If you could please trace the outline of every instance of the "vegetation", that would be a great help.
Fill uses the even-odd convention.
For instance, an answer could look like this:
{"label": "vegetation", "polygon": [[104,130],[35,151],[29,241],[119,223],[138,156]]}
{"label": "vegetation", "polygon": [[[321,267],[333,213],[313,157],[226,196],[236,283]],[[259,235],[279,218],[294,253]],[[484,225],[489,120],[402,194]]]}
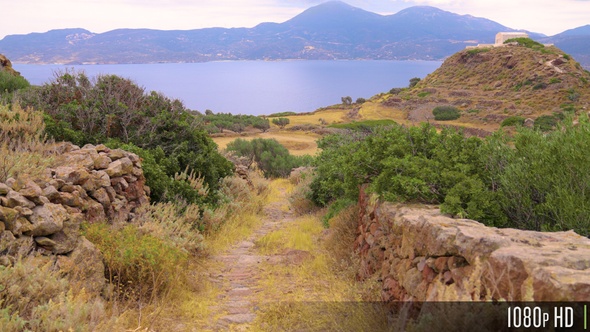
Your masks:
{"label": "vegetation", "polygon": [[263,173],[266,178],[274,177],[287,177],[293,168],[311,164],[311,157],[307,156],[298,157],[290,154],[288,150],[274,139],[265,139],[259,138],[249,141],[237,138],[235,141],[229,143],[226,149],[231,152],[240,157],[246,157],[250,164],[256,162],[257,166]]}
{"label": "vegetation", "polygon": [[520,126],[524,125],[525,118],[524,118],[520,116],[510,116],[502,121],[501,126],[501,127],[514,126]]}
{"label": "vegetation", "polygon": [[202,119],[209,133],[223,132],[225,130],[229,130],[240,133],[244,131],[249,126],[260,130],[265,133],[270,127],[269,120],[261,117],[250,115],[234,115],[230,113],[214,113],[209,111],[203,116],[196,116]]}
{"label": "vegetation", "polygon": [[451,106],[438,106],[434,108],[432,112],[435,120],[440,121],[456,120],[456,119],[460,118],[461,115],[459,110],[455,107]]}
{"label": "vegetation", "polygon": [[281,112],[273,113],[267,116],[270,117],[282,117],[296,115],[298,114],[295,112],[287,111],[289,112]]}
{"label": "vegetation", "polygon": [[281,118],[276,118],[272,119],[272,123],[276,125],[282,129],[284,129],[290,122],[291,121],[287,118],[279,117]]}
{"label": "vegetation", "polygon": [[[45,130],[53,139],[69,141],[79,145],[106,143],[110,147],[124,146],[135,151],[143,158],[148,160],[147,185],[154,188],[152,200],[165,200],[182,199],[190,203],[215,203],[218,198],[219,179],[231,174],[232,164],[220,155],[215,144],[202,128],[198,117],[189,112],[179,100],[171,100],[156,92],[148,93],[131,81],[114,75],[102,75],[91,81],[84,73],[58,73],[53,81],[37,88],[26,90],[16,96],[23,104],[45,112]],[[198,190],[192,189],[189,180],[174,176],[183,172],[200,175],[211,192],[207,197],[200,197]]]}
{"label": "vegetation", "polygon": [[376,127],[381,126],[388,126],[396,124],[396,122],[392,120],[386,119],[384,120],[374,120],[354,121],[349,123],[335,124],[329,125],[329,127],[342,129],[359,130],[371,130]]}
{"label": "vegetation", "polygon": [[411,88],[415,87],[421,80],[420,78],[416,77],[409,79],[409,86],[407,87]]}
{"label": "vegetation", "polygon": [[341,97],[342,104],[345,105],[351,105],[352,103],[352,97],[348,96],[344,96],[346,97]]}
{"label": "vegetation", "polygon": [[399,126],[378,129],[373,133],[339,134],[328,136],[320,140],[319,146],[322,150],[315,162],[316,175],[311,184],[310,199],[320,205],[326,205],[336,200],[343,199],[356,200],[360,185],[369,184],[369,190],[378,194],[385,200],[401,202],[416,202],[440,204],[443,212],[484,222],[489,225],[537,230],[573,230],[586,237],[590,232],[590,225],[583,215],[589,213],[590,194],[586,184],[590,182],[584,168],[590,160],[585,152],[590,141],[590,122],[585,118],[575,127],[569,121],[562,129],[546,134],[541,131],[527,128],[519,128],[511,143],[506,135],[500,132],[484,140],[475,137],[467,138],[460,133],[450,129],[444,129],[439,133],[430,125],[406,128]]}
{"label": "vegetation", "polygon": [[481,48],[477,47],[479,48],[475,48],[467,50],[467,54],[470,56],[473,56],[477,54],[482,53],[488,52],[492,49],[488,48]]}
{"label": "vegetation", "polygon": [[8,72],[9,71],[0,70],[0,95],[4,94],[11,93],[17,90],[26,88],[30,86],[30,83],[23,77],[19,75],[14,75]]}
{"label": "vegetation", "polygon": [[505,41],[504,44],[515,43],[519,44],[518,45],[533,49],[538,50],[544,49],[546,47],[544,45],[533,40],[529,38],[519,37],[521,38],[512,38]]}

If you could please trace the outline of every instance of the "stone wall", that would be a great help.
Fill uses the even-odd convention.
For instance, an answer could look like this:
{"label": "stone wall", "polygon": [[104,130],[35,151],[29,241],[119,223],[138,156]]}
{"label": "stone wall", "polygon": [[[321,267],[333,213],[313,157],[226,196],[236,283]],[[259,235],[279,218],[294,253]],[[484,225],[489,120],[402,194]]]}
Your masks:
{"label": "stone wall", "polygon": [[501,299],[519,301],[587,301],[590,297],[590,240],[571,231],[547,233],[487,227],[475,221],[463,219],[453,219],[443,215],[435,207],[421,206],[412,207],[379,202],[362,193],[359,200],[360,210],[358,233],[355,248],[361,258],[361,267],[358,276],[361,280],[376,275],[382,282],[382,298],[387,301],[468,300]]}
{"label": "stone wall", "polygon": [[89,292],[99,292],[104,284],[104,269],[100,252],[80,234],[80,226],[83,221],[119,223],[131,220],[137,207],[148,202],[149,188],[145,186],[145,178],[142,171],[140,158],[136,155],[119,149],[112,150],[103,145],[88,145],[80,148],[69,143],[60,143],[54,147],[56,167],[46,170],[45,175],[32,179],[24,175],[15,179],[11,178],[0,184],[0,265],[9,265],[14,263],[17,258],[36,253],[54,257],[59,268],[66,273],[77,276],[78,281],[89,280],[85,286]]}

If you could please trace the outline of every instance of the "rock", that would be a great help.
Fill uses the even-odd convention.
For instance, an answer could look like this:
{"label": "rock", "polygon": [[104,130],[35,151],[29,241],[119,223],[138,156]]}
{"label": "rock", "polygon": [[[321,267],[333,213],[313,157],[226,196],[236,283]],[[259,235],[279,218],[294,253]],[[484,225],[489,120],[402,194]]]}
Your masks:
{"label": "rock", "polygon": [[90,196],[97,200],[99,203],[108,208],[111,204],[111,201],[106,189],[105,188],[101,188],[93,192],[91,192]]}
{"label": "rock", "polygon": [[62,192],[60,194],[60,202],[61,204],[73,207],[81,207],[83,204],[79,194],[77,191],[72,192],[74,193]]}
{"label": "rock", "polygon": [[38,197],[42,196],[43,192],[41,188],[33,181],[32,180],[28,180],[23,184],[21,188],[18,192],[26,198],[32,201],[34,201],[38,199]]}
{"label": "rock", "polygon": [[110,164],[112,163],[112,159],[105,155],[100,155],[94,161],[94,169],[98,170],[107,169]]}
{"label": "rock", "polygon": [[27,235],[34,236],[45,236],[56,233],[63,229],[64,223],[68,218],[67,211],[61,205],[50,203],[42,206],[38,206],[33,209],[34,213],[30,220],[33,225],[33,229],[27,233]]}
{"label": "rock", "polygon": [[534,127],[534,120],[530,118],[526,118],[528,119],[525,119],[524,124],[525,127],[532,128]]}
{"label": "rock", "polygon": [[111,150],[103,144],[100,144],[95,147],[95,150],[100,153],[103,152],[107,152]]}
{"label": "rock", "polygon": [[34,239],[37,244],[38,245],[45,248],[45,249],[50,250],[52,250],[48,248],[52,248],[56,245],[55,241],[52,240],[46,237],[36,237]]}
{"label": "rock", "polygon": [[13,208],[17,206],[28,207],[26,208],[31,208],[35,207],[35,204],[31,201],[29,200],[19,193],[13,190],[10,190],[6,196],[7,202],[7,206]]}
{"label": "rock", "polygon": [[13,178],[8,178],[5,182],[5,184],[11,188],[13,188],[13,186],[16,182],[17,181]]}
{"label": "rock", "polygon": [[116,177],[120,177],[127,174],[132,174],[133,168],[133,164],[129,158],[125,157],[120,159],[119,159],[111,163],[107,169],[106,172],[111,178]]}
{"label": "rock", "polygon": [[10,187],[3,183],[0,183],[0,195],[6,195],[11,189]]}
{"label": "rock", "polygon": [[122,194],[129,186],[129,185],[126,180],[122,177],[114,177],[116,178],[111,177],[111,184],[117,194]]}
{"label": "rock", "polygon": [[94,168],[95,161],[99,156],[97,151],[91,148],[83,148],[77,151],[73,151],[61,156],[63,160],[63,164],[73,166],[78,166],[77,168],[83,167],[89,170]]}
{"label": "rock", "polygon": [[79,288],[84,288],[87,293],[91,296],[95,296],[99,295],[105,286],[106,282],[105,277],[105,270],[102,253],[89,241],[81,235],[77,241],[75,249],[67,255],[59,255],[57,258],[57,265],[61,272],[74,284],[79,286]]}
{"label": "rock", "polygon": [[[107,220],[107,217],[105,213],[105,208],[102,204],[91,199],[88,199],[85,203],[85,210],[86,208],[85,214],[86,218],[90,223],[99,222],[103,222]],[[110,203],[109,205],[108,207],[110,207]]]}
{"label": "rock", "polygon": [[16,209],[0,206],[0,221],[1,221],[8,225],[13,222],[15,221],[18,216],[19,213]]}
{"label": "rock", "polygon": [[74,250],[77,246],[80,235],[80,225],[84,218],[81,213],[73,215],[64,222],[64,226],[62,230],[47,237],[52,243],[47,242],[44,246],[38,242],[39,237],[35,239],[38,244],[43,246],[54,254],[66,254]]}
{"label": "rock", "polygon": [[66,166],[60,166],[55,169],[55,175],[57,179],[60,179],[67,183],[72,184],[82,184],[89,179],[90,175],[87,170],[78,167]]}
{"label": "rock", "polygon": [[43,190],[43,196],[47,197],[51,202],[54,202],[60,199],[59,191],[53,185],[47,185]]}
{"label": "rock", "polygon": [[92,176],[92,177],[95,182],[96,188],[105,187],[109,187],[111,184],[109,175],[104,171],[100,170],[102,171],[93,171]]}
{"label": "rock", "polygon": [[121,159],[127,156],[127,152],[121,149],[113,149],[115,150],[110,150],[108,153],[108,157],[112,159],[114,161]]}

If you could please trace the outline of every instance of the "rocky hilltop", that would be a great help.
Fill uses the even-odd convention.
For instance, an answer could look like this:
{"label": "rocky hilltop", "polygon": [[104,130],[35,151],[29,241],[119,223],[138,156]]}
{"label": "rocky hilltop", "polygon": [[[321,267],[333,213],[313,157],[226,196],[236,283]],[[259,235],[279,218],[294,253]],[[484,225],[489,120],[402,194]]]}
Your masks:
{"label": "rocky hilltop", "polygon": [[[508,45],[501,47],[479,48],[462,50],[448,58],[440,68],[422,80],[414,87],[405,91],[399,91],[386,95],[381,102],[383,107],[392,111],[402,111],[408,121],[442,123],[471,128],[478,128],[490,132],[498,129],[502,121],[511,116],[519,116],[533,120],[543,115],[563,115],[569,112],[588,112],[590,105],[590,72],[584,70],[580,64],[563,51],[553,46],[538,45],[534,48],[518,45]],[[453,106],[461,110],[461,116],[458,120],[441,122],[433,119],[432,111],[435,106]]]}
{"label": "rocky hilltop", "polygon": [[14,75],[20,75],[20,73],[13,69],[11,61],[8,58],[2,54],[0,54],[0,71],[4,71]]}

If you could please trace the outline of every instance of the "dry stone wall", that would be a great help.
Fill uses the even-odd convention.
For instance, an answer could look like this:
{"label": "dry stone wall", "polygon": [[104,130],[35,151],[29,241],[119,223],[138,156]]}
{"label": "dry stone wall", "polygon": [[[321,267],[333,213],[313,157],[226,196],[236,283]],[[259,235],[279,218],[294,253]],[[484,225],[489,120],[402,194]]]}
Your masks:
{"label": "dry stone wall", "polygon": [[82,149],[70,143],[60,143],[55,148],[57,166],[47,170],[43,176],[33,179],[23,175],[15,179],[11,178],[0,184],[0,265],[12,265],[18,257],[23,257],[35,252],[49,256],[56,255],[56,262],[59,268],[82,282],[87,281],[84,286],[88,292],[99,292],[104,284],[104,269],[101,253],[79,233],[82,221],[119,223],[131,220],[136,210],[140,205],[148,203],[149,188],[145,184],[140,158],[136,155],[119,149],[112,150],[103,145],[86,145]]}
{"label": "dry stone wall", "polygon": [[590,297],[590,239],[578,235],[572,231],[549,233],[487,227],[480,223],[472,220],[450,218],[441,214],[437,208],[421,206],[410,207],[375,201],[362,192],[359,201],[361,210],[355,247],[361,259],[361,267],[357,277],[364,279],[376,274],[382,282],[382,298],[387,301],[469,300],[502,299],[510,301],[588,301]]}

